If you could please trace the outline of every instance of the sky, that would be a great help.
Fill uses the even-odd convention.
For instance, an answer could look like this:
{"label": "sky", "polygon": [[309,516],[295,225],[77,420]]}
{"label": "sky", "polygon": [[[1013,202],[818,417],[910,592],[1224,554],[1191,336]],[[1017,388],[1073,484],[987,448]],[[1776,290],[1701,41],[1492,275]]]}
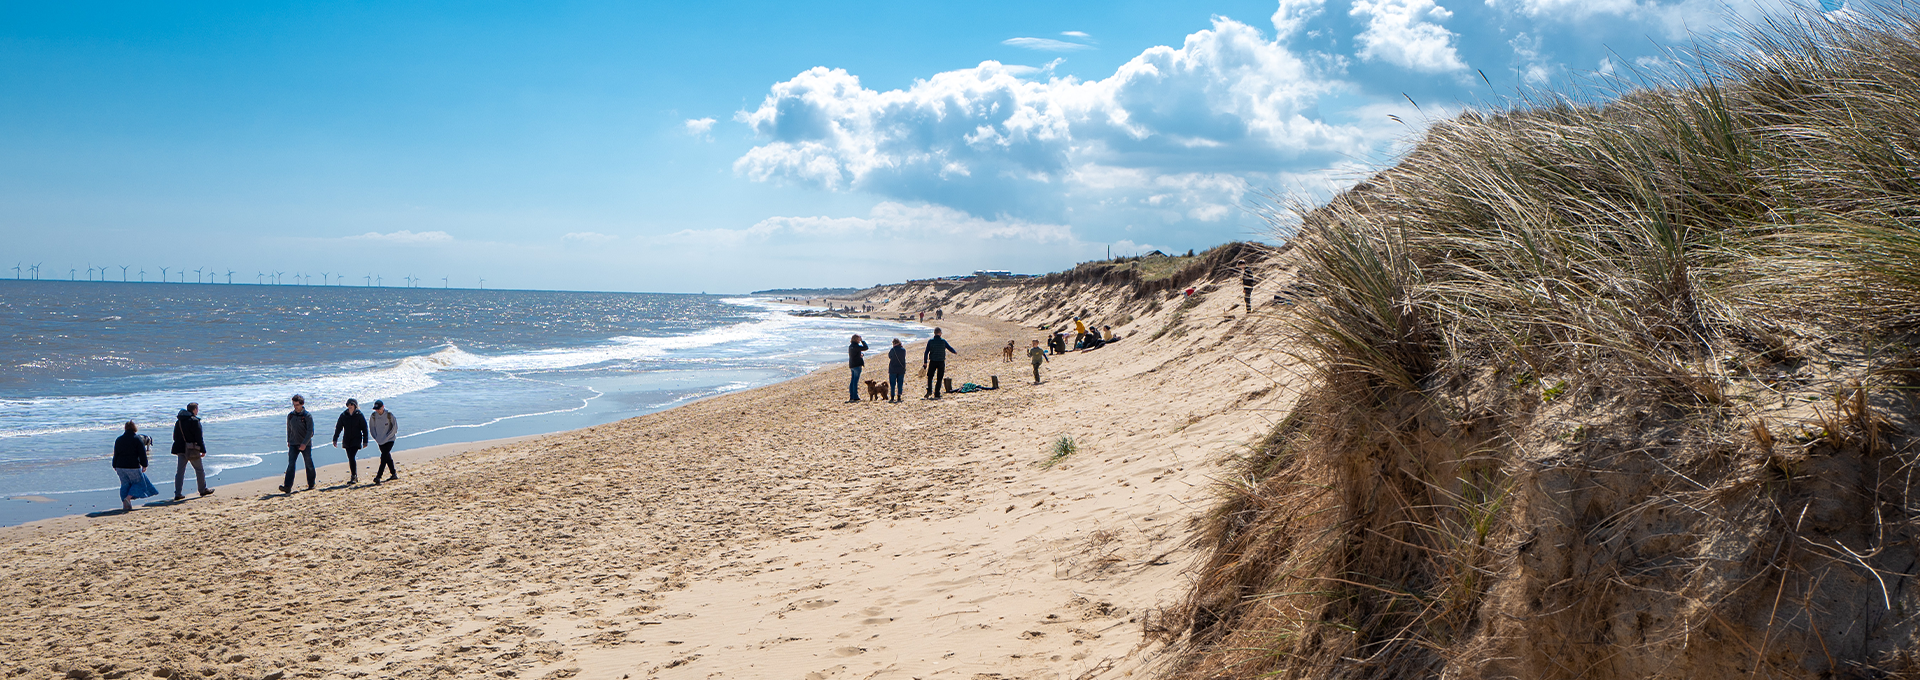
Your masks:
{"label": "sky", "polygon": [[330,283],[540,289],[736,293],[775,287],[860,286],[993,268],[1040,274],[1092,259],[1275,238],[1256,208],[1272,198],[1322,200],[1403,154],[1428,124],[1467,109],[1498,109],[1539,88],[1592,90],[1595,80],[1658,70],[1682,48],[1721,39],[1741,21],[1848,11],[1836,0],[1275,0],[930,3],[866,2],[105,2],[0,2],[0,278],[38,262],[41,278],[159,279],[263,281]]}

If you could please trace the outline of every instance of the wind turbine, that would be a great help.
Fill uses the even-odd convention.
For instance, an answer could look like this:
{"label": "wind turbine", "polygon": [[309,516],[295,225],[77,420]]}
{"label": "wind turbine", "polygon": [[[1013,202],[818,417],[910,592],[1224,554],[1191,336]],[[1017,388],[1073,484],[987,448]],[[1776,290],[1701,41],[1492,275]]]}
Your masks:
{"label": "wind turbine", "polygon": [[201,275],[205,268],[197,268],[193,270],[196,275],[196,284],[201,283]]}
{"label": "wind turbine", "polygon": [[17,262],[15,267],[11,268],[16,272],[16,280],[21,279],[21,263]]}
{"label": "wind turbine", "polygon": [[279,285],[283,276],[284,276],[285,272],[278,270],[272,274],[275,278],[276,281],[276,285]]}
{"label": "wind turbine", "polygon": [[479,281],[479,288],[484,289],[485,278],[480,278]]}
{"label": "wind turbine", "polygon": [[407,281],[407,287],[412,288],[414,279],[415,278],[410,275],[403,276],[403,280]]}
{"label": "wind turbine", "polygon": [[257,273],[256,285],[261,285],[264,281],[265,272],[260,272],[262,273]]}
{"label": "wind turbine", "polygon": [[144,275],[148,272],[143,268],[139,273],[139,281],[144,283]]}
{"label": "wind turbine", "polygon": [[122,281],[126,283],[128,272],[130,266],[119,266],[122,270]]}
{"label": "wind turbine", "polygon": [[365,280],[365,284],[367,287],[371,287],[373,282],[372,280],[373,276],[369,275],[364,276]]}
{"label": "wind turbine", "polygon": [[443,277],[443,289],[450,287],[449,281],[448,277]]}
{"label": "wind turbine", "polygon": [[330,280],[330,272],[322,272],[323,280],[323,285],[328,285]]}
{"label": "wind turbine", "polygon": [[227,270],[227,282],[230,286],[232,283],[232,278],[234,273],[237,273],[232,270]]}
{"label": "wind turbine", "polygon": [[162,273],[162,282],[167,282],[168,276],[169,267],[161,267]]}
{"label": "wind turbine", "polygon": [[39,276],[43,263],[38,263],[30,268],[34,280],[39,280]]}
{"label": "wind turbine", "polygon": [[88,269],[89,275],[89,281],[93,281],[93,275],[95,268],[90,265]]}
{"label": "wind turbine", "polygon": [[77,280],[77,268],[70,268],[70,280]]}
{"label": "wind turbine", "polygon": [[383,277],[375,275],[375,286],[383,286]]}

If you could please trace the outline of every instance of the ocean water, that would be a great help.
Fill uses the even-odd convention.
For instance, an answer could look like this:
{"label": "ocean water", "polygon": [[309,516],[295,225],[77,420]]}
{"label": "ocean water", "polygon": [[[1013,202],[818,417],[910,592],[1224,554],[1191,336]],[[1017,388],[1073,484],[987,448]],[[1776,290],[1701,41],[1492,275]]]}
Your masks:
{"label": "ocean water", "polygon": [[168,452],[174,414],[190,402],[200,403],[211,485],[281,474],[285,466],[284,419],[292,393],[303,394],[316,422],[315,465],[345,461],[344,451],[326,446],[346,398],[357,398],[365,411],[379,398],[395,413],[401,432],[398,449],[563,430],[615,421],[707,397],[791,378],[844,359],[847,335],[860,332],[877,348],[889,338],[924,339],[931,334],[920,326],[885,321],[796,317],[772,302],[751,298],[693,295],[298,286],[27,281],[0,280],[0,499],[0,525],[118,507],[110,463],[112,442],[128,419],[155,440],[148,473],[169,498],[175,459]]}

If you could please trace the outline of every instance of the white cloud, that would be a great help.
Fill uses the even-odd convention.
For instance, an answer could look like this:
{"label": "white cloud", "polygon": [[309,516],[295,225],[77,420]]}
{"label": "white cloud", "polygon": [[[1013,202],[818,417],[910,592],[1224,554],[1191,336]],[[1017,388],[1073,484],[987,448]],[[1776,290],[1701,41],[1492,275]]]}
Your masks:
{"label": "white cloud", "polygon": [[902,90],[874,91],[843,70],[818,67],[775,85],[759,107],[735,115],[767,141],[736,160],[735,171],[757,181],[784,180],[840,191],[854,190],[957,207],[977,215],[1011,214],[1059,222],[1064,208],[1062,193],[1077,169],[1094,165],[1151,170],[1153,174],[1271,172],[1292,165],[1318,165],[1364,154],[1378,142],[1361,126],[1326,122],[1316,109],[1322,97],[1350,88],[1322,66],[1308,63],[1248,25],[1218,17],[1211,28],[1188,35],[1182,46],[1149,48],[1103,80],[1032,79],[1035,69],[985,62],[974,68],[936,74]]}
{"label": "white cloud", "polygon": [[1365,60],[1378,60],[1415,71],[1437,73],[1462,70],[1468,67],[1459,57],[1454,45],[1457,35],[1439,25],[1451,17],[1451,12],[1429,0],[1355,0],[1350,11],[1350,16],[1366,18],[1367,28],[1354,38],[1360,48],[1356,55]]}
{"label": "white cloud", "polygon": [[360,235],[347,237],[348,239],[381,241],[402,244],[421,244],[450,242],[454,240],[452,236],[444,231],[429,231],[416,233],[408,230],[401,230],[384,234],[376,232],[370,232]]}
{"label": "white cloud", "polygon": [[1003,44],[1030,50],[1063,52],[1095,49],[1089,45],[1046,38],[1024,37],[1016,37],[1002,41]]}
{"label": "white cloud", "polygon": [[1279,0],[1277,9],[1270,19],[1276,30],[1277,37],[1283,40],[1297,32],[1309,20],[1321,14],[1326,0]]}
{"label": "white cloud", "polygon": [[696,119],[687,119],[684,123],[684,130],[691,136],[699,138],[710,138],[710,133],[717,120],[710,117]]}
{"label": "white cloud", "polygon": [[596,232],[569,232],[562,237],[562,241],[573,244],[595,245],[608,243],[619,239],[618,237]]}
{"label": "white cloud", "polygon": [[1545,85],[1559,68],[1549,62],[1543,51],[1540,38],[1521,32],[1508,42],[1514,54],[1515,70],[1523,83],[1534,86]]}
{"label": "white cloud", "polygon": [[1083,39],[1090,39],[1091,36],[1088,33],[1080,31],[1062,31],[1061,35]]}
{"label": "white cloud", "polygon": [[843,242],[853,239],[908,239],[934,237],[944,240],[1014,240],[1045,244],[1071,241],[1072,235],[1066,226],[1008,218],[982,219],[948,207],[926,204],[904,204],[890,201],[876,204],[866,217],[770,217],[746,229],[683,230],[664,237],[669,242],[717,245],[736,245],[773,239]]}

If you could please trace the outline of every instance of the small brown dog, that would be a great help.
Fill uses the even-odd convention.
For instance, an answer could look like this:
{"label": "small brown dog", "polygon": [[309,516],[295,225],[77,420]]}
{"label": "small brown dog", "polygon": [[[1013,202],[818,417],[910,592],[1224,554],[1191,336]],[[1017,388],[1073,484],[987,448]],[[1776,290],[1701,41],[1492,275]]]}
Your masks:
{"label": "small brown dog", "polygon": [[864,380],[869,396],[869,400],[889,400],[889,386],[883,383],[879,383],[873,380]]}
{"label": "small brown dog", "polygon": [[1015,340],[1009,340],[1006,346],[1002,350],[1004,361],[1009,362],[1014,361],[1015,347]]}

